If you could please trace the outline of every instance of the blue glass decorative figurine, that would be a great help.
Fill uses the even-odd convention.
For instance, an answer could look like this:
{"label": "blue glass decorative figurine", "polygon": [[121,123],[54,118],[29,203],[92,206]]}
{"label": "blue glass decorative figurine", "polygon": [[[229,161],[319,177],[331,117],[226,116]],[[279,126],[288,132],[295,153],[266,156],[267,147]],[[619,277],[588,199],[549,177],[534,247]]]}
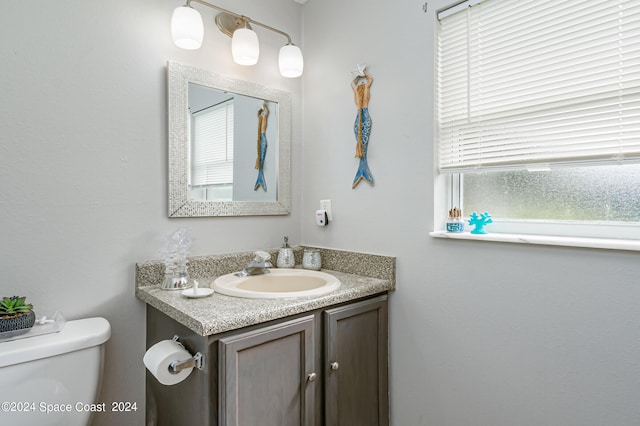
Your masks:
{"label": "blue glass decorative figurine", "polygon": [[487,212],[482,213],[479,217],[476,212],[472,212],[470,216],[469,225],[473,226],[475,225],[474,229],[469,232],[472,234],[484,234],[488,233],[483,229],[486,224],[492,223],[492,219],[489,213]]}

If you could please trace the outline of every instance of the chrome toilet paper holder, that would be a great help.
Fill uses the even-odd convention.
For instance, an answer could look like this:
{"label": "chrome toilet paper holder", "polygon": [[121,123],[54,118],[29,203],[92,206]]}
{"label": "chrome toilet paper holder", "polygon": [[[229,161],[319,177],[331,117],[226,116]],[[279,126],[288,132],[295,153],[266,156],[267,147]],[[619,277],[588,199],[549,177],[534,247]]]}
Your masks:
{"label": "chrome toilet paper holder", "polygon": [[[199,352],[198,352],[190,358],[182,361],[175,360],[171,362],[168,368],[170,373],[174,374],[178,374],[182,370],[189,368],[196,368],[203,371],[204,361],[204,356]],[[175,334],[172,340],[186,350],[183,344],[179,341],[179,337]]]}

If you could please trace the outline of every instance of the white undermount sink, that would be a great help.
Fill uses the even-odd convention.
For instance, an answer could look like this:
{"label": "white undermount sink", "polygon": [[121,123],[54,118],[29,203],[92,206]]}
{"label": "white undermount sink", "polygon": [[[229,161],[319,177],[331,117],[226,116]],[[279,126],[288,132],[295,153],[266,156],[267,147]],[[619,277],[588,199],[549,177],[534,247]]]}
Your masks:
{"label": "white undermount sink", "polygon": [[213,287],[216,292],[224,295],[247,298],[287,298],[317,296],[326,294],[339,288],[341,284],[340,280],[334,276],[324,272],[302,269],[270,268],[270,273],[258,275],[239,277],[232,273],[218,277],[213,283]]}

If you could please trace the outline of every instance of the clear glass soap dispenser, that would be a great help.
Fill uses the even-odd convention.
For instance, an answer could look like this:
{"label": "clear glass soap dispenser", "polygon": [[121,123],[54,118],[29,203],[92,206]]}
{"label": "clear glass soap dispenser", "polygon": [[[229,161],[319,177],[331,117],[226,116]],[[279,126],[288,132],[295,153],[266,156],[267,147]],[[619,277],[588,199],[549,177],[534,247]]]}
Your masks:
{"label": "clear glass soap dispenser", "polygon": [[288,243],[288,236],[285,236],[283,245],[280,249],[278,254],[276,263],[278,268],[293,268],[295,265],[295,259],[294,254],[292,249]]}

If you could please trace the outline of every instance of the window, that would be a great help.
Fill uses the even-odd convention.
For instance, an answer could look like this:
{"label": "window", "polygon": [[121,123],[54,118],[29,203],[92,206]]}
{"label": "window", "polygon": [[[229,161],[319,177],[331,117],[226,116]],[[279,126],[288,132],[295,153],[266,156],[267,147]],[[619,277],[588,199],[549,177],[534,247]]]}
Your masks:
{"label": "window", "polygon": [[[476,1],[457,5],[439,13],[437,45],[437,151],[439,172],[449,177],[452,206],[462,206],[465,211],[489,211],[494,218],[493,232],[501,229],[501,223],[509,224],[502,230],[519,233],[531,224],[541,224],[543,234],[549,223],[585,222],[588,228],[554,227],[554,232],[588,236],[628,236],[631,231],[640,234],[636,225],[640,224],[640,23],[640,0],[583,0],[577,1],[503,0]],[[592,235],[584,229],[592,229],[594,223],[628,227],[619,235],[600,229]]]}
{"label": "window", "polygon": [[234,109],[233,98],[220,104],[205,109],[192,114],[192,124],[191,171],[190,182],[192,186],[223,185],[230,185],[233,181],[233,150],[234,128]]}

